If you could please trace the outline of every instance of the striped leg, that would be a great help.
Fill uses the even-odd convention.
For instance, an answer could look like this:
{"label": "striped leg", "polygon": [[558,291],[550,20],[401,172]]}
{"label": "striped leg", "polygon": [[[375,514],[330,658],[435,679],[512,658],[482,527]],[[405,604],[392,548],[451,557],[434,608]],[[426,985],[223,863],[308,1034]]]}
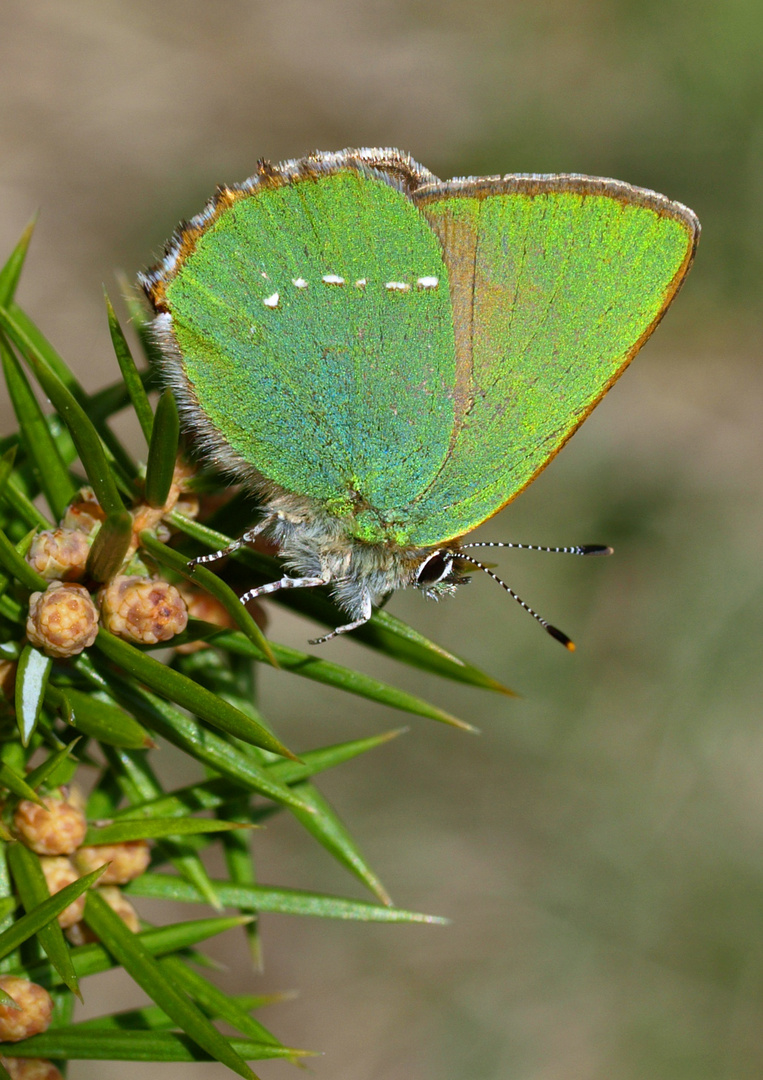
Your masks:
{"label": "striped leg", "polygon": [[331,577],[327,574],[319,577],[294,578],[286,576],[277,581],[251,589],[241,595],[240,600],[242,604],[246,604],[252,599],[284,589],[317,587],[329,583]]}
{"label": "striped leg", "polygon": [[256,538],[273,519],[269,517],[264,519],[257,525],[243,534],[242,536],[223,549],[189,560],[188,565],[189,569],[193,569],[197,566],[218,560],[234,552]]}
{"label": "striped leg", "polygon": [[342,625],[331,632],[317,639],[310,639],[309,644],[314,645],[321,644],[333,638],[338,635],[347,633],[365,624],[371,618],[372,612],[372,606],[370,598],[366,597],[363,603],[363,610],[360,618],[348,624]]}

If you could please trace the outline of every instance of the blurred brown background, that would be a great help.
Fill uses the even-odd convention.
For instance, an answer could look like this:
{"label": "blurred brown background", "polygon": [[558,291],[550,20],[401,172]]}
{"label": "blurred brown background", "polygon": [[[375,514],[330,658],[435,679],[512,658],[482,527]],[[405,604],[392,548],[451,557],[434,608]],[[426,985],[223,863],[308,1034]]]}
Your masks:
{"label": "blurred brown background", "polygon": [[[526,599],[575,638],[579,652],[567,656],[486,579],[437,609],[414,594],[394,597],[391,610],[502,678],[524,695],[511,701],[443,684],[380,661],[349,640],[331,643],[325,653],[436,699],[481,727],[478,739],[413,719],[407,736],[320,781],[400,905],[451,916],[451,928],[383,927],[265,918],[266,973],[255,977],[241,962],[241,941],[230,938],[222,984],[234,991],[301,988],[300,998],[263,1015],[285,1041],[327,1051],[309,1067],[318,1080],[754,1080],[763,1075],[763,738],[761,655],[762,569],[760,294],[763,261],[763,9],[757,0],[683,3],[666,0],[474,0],[466,2],[188,0],[6,0],[0,11],[0,241],[7,252],[36,207],[42,214],[19,298],[91,389],[116,377],[101,297],[102,282],[115,295],[114,268],[133,273],[151,261],[179,218],[196,212],[217,182],[244,179],[261,156],[277,159],[352,145],[402,146],[438,174],[571,171],[610,175],[662,191],[697,210],[705,230],[691,279],[654,340],[557,461],[517,503],[483,529],[483,536],[545,543],[610,542],[618,551],[607,563],[506,552],[500,570]],[[402,717],[267,671],[262,706],[289,744],[301,748],[398,726]],[[270,827],[260,843],[262,880],[356,895],[355,885],[286,818]],[[72,1080],[228,1075],[222,1068],[77,1064]],[[272,636],[304,646],[310,626],[275,614]],[[87,985],[89,1013],[104,1009],[109,979]],[[290,1065],[275,1062],[258,1069],[265,1078],[287,1075]],[[125,986],[113,988],[124,1006],[141,998]]]}

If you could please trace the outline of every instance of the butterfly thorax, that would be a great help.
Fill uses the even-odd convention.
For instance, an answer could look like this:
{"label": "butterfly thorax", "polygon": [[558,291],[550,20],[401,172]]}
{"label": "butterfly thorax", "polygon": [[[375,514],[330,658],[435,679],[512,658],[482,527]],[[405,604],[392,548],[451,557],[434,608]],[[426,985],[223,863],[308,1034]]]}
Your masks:
{"label": "butterfly thorax", "polygon": [[[444,573],[439,580],[418,580],[421,567],[431,560],[434,549],[401,545],[390,539],[382,543],[367,543],[355,537],[352,519],[341,519],[330,513],[316,500],[283,492],[271,498],[264,507],[264,532],[276,545],[280,555],[290,572],[304,579],[324,578],[338,604],[353,618],[359,618],[369,605],[376,606],[390,591],[413,586],[420,587],[433,599],[452,592],[457,581],[454,575]],[[448,550],[448,557],[456,557],[456,545]]]}

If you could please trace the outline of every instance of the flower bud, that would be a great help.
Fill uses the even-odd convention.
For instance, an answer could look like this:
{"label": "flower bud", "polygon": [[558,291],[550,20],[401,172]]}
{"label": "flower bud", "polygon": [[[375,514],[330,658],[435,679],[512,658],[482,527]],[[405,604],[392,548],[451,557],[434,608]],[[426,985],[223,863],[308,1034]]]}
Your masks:
{"label": "flower bud", "polygon": [[145,503],[140,503],[132,510],[133,522],[133,534],[132,551],[136,550],[139,545],[139,534],[144,530],[154,531],[162,540],[162,531],[169,537],[169,531],[161,524],[162,518],[176,508],[180,509],[179,500],[183,499],[183,510],[193,516],[198,512],[198,502],[193,495],[186,492],[188,481],[195,473],[195,467],[179,457],[176,462],[170,487],[164,505],[158,508]]}
{"label": "flower bud", "polygon": [[185,629],[188,617],[185,603],[176,588],[164,580],[119,576],[100,592],[101,613],[104,624],[111,633],[140,644],[154,644],[169,640]]}
{"label": "flower bud", "polygon": [[107,885],[97,890],[104,900],[122,920],[131,932],[136,933],[140,932],[140,920],[136,910],[129,900],[125,897],[120,889],[113,885]]}
{"label": "flower bud", "polygon": [[189,616],[227,628],[234,629],[236,625],[232,617],[220,601],[205,590],[181,584],[180,591],[186,603]]}
{"label": "flower bud", "polygon": [[13,821],[16,831],[25,845],[40,855],[69,855],[81,845],[87,830],[87,823],[83,812],[63,800],[49,796],[43,799],[44,807],[29,800],[21,800],[16,809]]}
{"label": "flower bud", "polygon": [[97,500],[93,489],[88,486],[83,486],[68,507],[61,522],[62,527],[82,532],[92,537],[105,519],[105,514]]}
{"label": "flower bud", "polygon": [[44,530],[35,536],[26,555],[27,562],[40,574],[48,580],[76,581],[84,576],[90,545],[88,537],[84,532],[71,529],[58,528],[53,530]]}
{"label": "flower bud", "polygon": [[53,1063],[44,1059],[26,1058],[8,1058],[2,1057],[2,1062],[12,1080],[63,1080],[63,1076]]}
{"label": "flower bud", "polygon": [[[94,889],[122,920],[131,932],[138,933],[140,929],[140,920],[134,907],[124,896],[119,888],[115,886],[107,886]],[[66,930],[66,936],[72,945],[78,946],[98,941],[98,937],[86,923],[78,922]]]}
{"label": "flower bud", "polygon": [[47,655],[55,657],[68,657],[78,654],[94,642],[98,629],[98,611],[84,586],[53,581],[44,592],[31,593],[26,629],[29,642],[44,651]]}
{"label": "flower bud", "polygon": [[0,975],[0,987],[13,998],[18,1006],[18,1010],[8,1005],[0,1004],[0,1041],[15,1042],[43,1032],[48,1028],[52,1017],[53,1003],[47,990],[23,977],[8,975]]}
{"label": "flower bud", "polygon": [[[80,876],[69,858],[65,856],[42,856],[40,862],[49,891],[52,895],[69,885],[78,880]],[[84,914],[86,899],[86,895],[82,894],[59,914],[57,918],[59,924],[62,928],[66,928],[81,920]]]}
{"label": "flower bud", "polygon": [[89,873],[106,863],[110,863],[99,880],[99,885],[125,884],[144,873],[150,863],[150,848],[147,840],[134,840],[120,843],[80,847],[74,856],[74,862],[82,875]]}
{"label": "flower bud", "polygon": [[[205,621],[229,629],[235,629],[236,625],[229,613],[219,600],[202,589],[183,584],[179,586],[179,590],[186,604],[189,617]],[[204,641],[194,641],[178,647],[178,652],[182,654],[189,654],[205,647]]]}

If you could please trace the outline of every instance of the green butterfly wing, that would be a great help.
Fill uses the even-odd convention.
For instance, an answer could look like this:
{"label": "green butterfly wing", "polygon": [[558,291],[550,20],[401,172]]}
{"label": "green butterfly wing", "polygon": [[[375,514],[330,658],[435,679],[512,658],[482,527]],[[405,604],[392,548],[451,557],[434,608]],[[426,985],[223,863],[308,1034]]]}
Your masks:
{"label": "green butterfly wing", "polygon": [[410,542],[416,546],[434,545],[468,532],[512,500],[543,469],[616,380],[662,317],[689,268],[700,229],[693,212],[656,194],[614,181],[572,176],[536,177],[513,176],[502,179],[471,179],[424,185],[411,196],[441,241],[450,278],[456,338],[457,366],[454,396],[456,415],[448,454],[440,472],[407,509]]}
{"label": "green butterfly wing", "polygon": [[385,171],[372,174],[361,160],[348,161],[343,155],[323,155],[263,173],[239,189],[230,189],[179,234],[164,263],[143,280],[156,307],[172,318],[171,333],[161,332],[170,378],[187,418],[219,460],[246,474],[247,469],[293,492],[320,500],[328,511],[348,520],[355,537],[372,542],[408,539],[392,508],[408,506],[433,481],[447,455],[456,412],[451,390],[455,377],[455,345],[446,270],[438,238],[401,188],[414,184],[414,173],[406,158],[375,159]]}
{"label": "green butterfly wing", "polygon": [[619,182],[582,177],[514,177],[441,181],[395,150],[350,150],[267,167],[238,188],[226,188],[176,236],[163,262],[141,280],[154,305],[168,374],[187,419],[213,457],[243,477],[264,478],[291,492],[316,499],[360,540],[428,548],[467,533],[516,496],[551,459],[613,383],[655,327],[688,271],[700,229],[695,216],[679,204]]}

